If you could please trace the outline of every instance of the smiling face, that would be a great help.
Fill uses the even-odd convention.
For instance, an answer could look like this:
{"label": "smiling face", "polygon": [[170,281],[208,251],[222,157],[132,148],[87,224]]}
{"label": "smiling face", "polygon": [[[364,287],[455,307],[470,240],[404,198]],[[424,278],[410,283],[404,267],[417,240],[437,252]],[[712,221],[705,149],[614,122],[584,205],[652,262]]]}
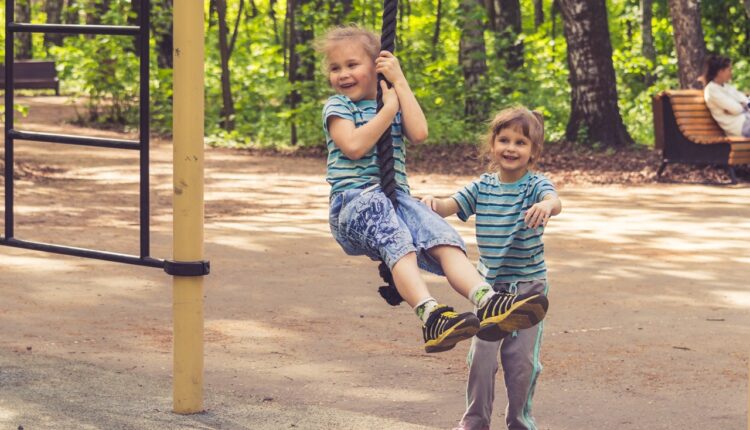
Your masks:
{"label": "smiling face", "polygon": [[367,52],[361,42],[354,40],[337,42],[329,48],[327,57],[329,81],[332,87],[337,93],[345,95],[355,102],[365,99],[375,99],[377,80],[374,61]]}
{"label": "smiling face", "polygon": [[496,134],[492,144],[491,153],[493,163],[500,168],[500,175],[503,182],[514,182],[520,179],[528,170],[532,155],[533,145],[531,140],[515,127],[505,127]]}

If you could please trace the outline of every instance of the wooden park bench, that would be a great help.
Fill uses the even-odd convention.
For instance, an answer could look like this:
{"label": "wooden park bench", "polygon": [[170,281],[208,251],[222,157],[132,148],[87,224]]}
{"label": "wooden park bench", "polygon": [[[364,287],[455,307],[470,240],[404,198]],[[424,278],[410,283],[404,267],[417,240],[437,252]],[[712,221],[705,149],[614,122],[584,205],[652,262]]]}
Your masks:
{"label": "wooden park bench", "polygon": [[733,184],[738,182],[733,166],[750,163],[750,138],[727,136],[713,118],[705,102],[702,90],[668,90],[656,95],[653,100],[653,110],[656,150],[662,150],[662,162],[657,172],[658,179],[668,163],[712,164],[725,166]]}
{"label": "wooden park bench", "polygon": [[[59,81],[54,61],[18,61],[14,63],[14,89],[54,89],[56,95],[59,95]],[[5,89],[5,64],[0,65],[0,89]]]}

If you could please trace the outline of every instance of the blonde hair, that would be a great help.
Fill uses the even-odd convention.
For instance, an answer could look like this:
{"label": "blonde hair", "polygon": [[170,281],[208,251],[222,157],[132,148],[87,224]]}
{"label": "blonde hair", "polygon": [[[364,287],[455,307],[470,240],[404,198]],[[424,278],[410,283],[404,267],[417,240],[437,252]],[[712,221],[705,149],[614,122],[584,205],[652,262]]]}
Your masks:
{"label": "blonde hair", "polygon": [[523,106],[514,106],[501,111],[489,122],[488,131],[483,137],[483,143],[480,154],[488,159],[490,167],[494,169],[500,169],[491,157],[493,144],[498,134],[504,129],[511,128],[520,133],[530,140],[532,145],[529,163],[529,167],[533,168],[540,157],[543,149],[544,139],[544,120],[542,114],[536,111],[531,111]]}
{"label": "blonde hair", "polygon": [[351,25],[332,27],[315,41],[315,49],[324,56],[323,67],[325,72],[326,71],[329,54],[334,45],[340,42],[347,41],[358,41],[370,58],[374,61],[377,57],[381,49],[380,37],[374,32],[356,25],[352,24]]}

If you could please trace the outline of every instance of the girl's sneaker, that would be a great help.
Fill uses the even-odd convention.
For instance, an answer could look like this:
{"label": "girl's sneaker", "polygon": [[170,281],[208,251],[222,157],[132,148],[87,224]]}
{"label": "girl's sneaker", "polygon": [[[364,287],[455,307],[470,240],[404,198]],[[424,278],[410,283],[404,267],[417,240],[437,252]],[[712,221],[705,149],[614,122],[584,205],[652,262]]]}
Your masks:
{"label": "girl's sneaker", "polygon": [[431,313],[423,327],[423,335],[425,343],[425,351],[428,353],[443,352],[451,349],[460,341],[473,337],[479,330],[480,326],[480,322],[476,315],[470,312],[458,314],[450,307],[443,305],[438,305]]}
{"label": "girl's sneaker", "polygon": [[477,337],[486,341],[497,341],[514,331],[529,328],[537,324],[545,318],[548,307],[548,301],[545,295],[537,293],[529,293],[518,295],[505,292],[499,292],[492,295],[482,307],[478,309],[477,316],[481,319],[480,328]]}

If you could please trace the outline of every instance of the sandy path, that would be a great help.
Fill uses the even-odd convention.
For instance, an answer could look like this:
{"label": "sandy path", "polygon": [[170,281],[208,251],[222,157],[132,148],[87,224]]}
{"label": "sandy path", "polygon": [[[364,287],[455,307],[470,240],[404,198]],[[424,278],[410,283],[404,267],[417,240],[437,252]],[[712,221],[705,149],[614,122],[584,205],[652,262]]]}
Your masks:
{"label": "sandy path", "polygon": [[[552,290],[542,357],[545,365],[534,405],[540,428],[570,430],[595,429],[741,429],[747,412],[747,341],[750,330],[750,205],[750,186],[657,185],[636,187],[561,187],[564,211],[548,228],[546,240]],[[406,428],[405,422],[449,429],[463,413],[466,344],[441,355],[422,354],[419,324],[409,309],[388,307],[375,293],[378,280],[375,262],[345,256],[328,233],[324,163],[319,160],[248,156],[236,151],[211,149],[206,152],[206,251],[213,268],[206,280],[206,405],[213,417],[232,417],[232,421],[205,421],[199,428],[289,428],[274,421],[243,422],[237,405],[272,405],[396,420],[348,427],[350,421],[328,421],[333,428]],[[0,247],[0,328],[0,387],[12,368],[19,373],[38,356],[53,363],[84,366],[84,372],[61,372],[60,393],[80,394],[89,365],[92,379],[117,374],[168,404],[171,366],[171,280],[159,270],[33,252]],[[137,251],[137,164],[132,154],[109,150],[21,142],[17,146],[17,161],[52,167],[44,178],[19,179],[16,186],[16,237],[130,253]],[[10,384],[10,398],[22,399],[0,407],[0,424],[26,422],[31,429],[39,412],[59,421],[131,405],[134,418],[150,411],[133,404],[131,389],[114,390],[110,401],[87,410],[84,405],[65,415],[65,396],[37,399],[22,387],[29,384]],[[153,256],[169,257],[171,242],[171,145],[158,141],[152,152]],[[410,179],[417,193],[447,194],[472,178],[416,175]],[[441,300],[468,309],[439,277],[426,276],[430,286]],[[473,224],[453,223],[472,247],[471,258],[476,258]],[[494,428],[501,428],[504,395],[498,392]],[[296,428],[322,428],[319,424],[296,422]],[[66,124],[52,131],[82,132]],[[32,115],[26,128],[40,127]]]}

